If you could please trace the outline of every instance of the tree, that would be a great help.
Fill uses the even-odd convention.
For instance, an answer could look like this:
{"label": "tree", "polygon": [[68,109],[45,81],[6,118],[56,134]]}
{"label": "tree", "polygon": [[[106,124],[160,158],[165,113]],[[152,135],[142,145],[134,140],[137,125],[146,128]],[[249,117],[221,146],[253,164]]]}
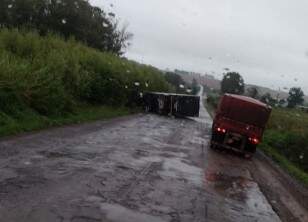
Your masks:
{"label": "tree", "polygon": [[244,81],[242,77],[239,73],[235,72],[227,72],[229,73],[225,74],[221,83],[221,89],[222,93],[241,94],[243,94],[245,89]]}
{"label": "tree", "polygon": [[199,86],[197,80],[194,78],[192,82],[192,94],[195,95],[199,92]]}
{"label": "tree", "polygon": [[304,94],[300,87],[294,87],[289,90],[289,97],[287,99],[288,103],[288,107],[291,108],[293,108],[298,105],[302,105],[304,101]]}
{"label": "tree", "polygon": [[186,85],[185,82],[180,75],[177,74],[172,72],[168,72],[165,74],[165,78],[167,81],[169,83],[175,88],[177,93],[185,93],[185,89],[186,88],[182,87]]}
{"label": "tree", "polygon": [[120,28],[114,13],[107,13],[100,8],[92,6],[88,1],[84,0],[1,0],[0,5],[0,27],[17,28],[37,29],[41,35],[45,35],[50,32],[54,32],[63,36],[66,38],[74,37],[75,39],[84,43],[91,47],[98,49],[102,51],[107,51],[121,56],[129,45],[129,41],[132,37],[132,35],[126,31],[126,26]]}
{"label": "tree", "polygon": [[248,96],[253,98],[256,99],[259,97],[259,93],[257,88],[255,87],[251,87],[247,89],[247,94]]}
{"label": "tree", "polygon": [[269,105],[274,106],[277,104],[277,100],[272,97],[270,93],[266,93],[262,96],[261,96],[260,100],[262,100],[260,101]]}

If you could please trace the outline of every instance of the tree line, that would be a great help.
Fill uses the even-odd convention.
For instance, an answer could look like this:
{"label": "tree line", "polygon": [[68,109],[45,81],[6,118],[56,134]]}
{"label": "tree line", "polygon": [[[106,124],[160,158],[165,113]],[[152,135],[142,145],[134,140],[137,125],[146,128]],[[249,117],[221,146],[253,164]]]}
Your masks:
{"label": "tree line", "polygon": [[229,72],[225,74],[221,83],[221,92],[224,93],[229,93],[233,94],[244,95],[244,94],[248,96],[259,100],[269,105],[274,106],[286,106],[290,108],[293,108],[300,105],[303,105],[304,101],[304,93],[300,87],[294,87],[290,88],[288,97],[285,101],[285,99],[273,98],[271,94],[270,93],[266,93],[262,95],[260,95],[260,93],[257,87],[251,87],[246,90],[245,89],[245,85],[244,80],[240,74],[236,72]]}
{"label": "tree line", "polygon": [[86,0],[0,0],[0,27],[26,29],[34,29],[38,31],[40,35],[46,35],[51,32],[59,34],[67,39],[72,37],[81,42],[89,46],[97,49],[101,51],[105,51],[113,53],[117,55],[122,55],[129,44],[132,34],[126,31],[126,27],[120,28],[115,14],[109,11],[109,13],[98,7],[93,6]]}

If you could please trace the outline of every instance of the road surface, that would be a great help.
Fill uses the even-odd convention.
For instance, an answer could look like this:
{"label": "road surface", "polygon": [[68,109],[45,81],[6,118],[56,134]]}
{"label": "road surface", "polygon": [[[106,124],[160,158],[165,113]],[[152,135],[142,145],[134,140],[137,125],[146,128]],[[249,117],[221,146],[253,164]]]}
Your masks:
{"label": "road surface", "polygon": [[[207,147],[212,119],[202,107],[200,118],[192,119],[178,119],[148,114],[143,114],[111,120],[111,121],[64,127],[7,139],[0,140],[0,221],[7,222],[127,222],[178,222],[229,221],[248,222],[252,221],[271,222],[287,221],[290,217],[279,217],[273,209],[273,202],[261,192],[260,183],[254,175],[257,165],[254,161],[248,161],[234,155],[215,152]],[[293,221],[304,221],[305,213],[299,206],[295,206],[300,216]]]}

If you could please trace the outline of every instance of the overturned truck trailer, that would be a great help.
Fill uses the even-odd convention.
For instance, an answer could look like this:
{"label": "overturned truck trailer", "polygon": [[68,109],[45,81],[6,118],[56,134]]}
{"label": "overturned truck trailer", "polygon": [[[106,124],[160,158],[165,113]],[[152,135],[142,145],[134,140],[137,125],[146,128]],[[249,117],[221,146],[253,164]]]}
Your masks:
{"label": "overturned truck trailer", "polygon": [[149,92],[144,94],[144,105],[146,111],[163,115],[171,115],[181,117],[187,116],[190,117],[199,117],[200,100],[200,96],[196,96],[181,94],[162,93],[156,92]]}

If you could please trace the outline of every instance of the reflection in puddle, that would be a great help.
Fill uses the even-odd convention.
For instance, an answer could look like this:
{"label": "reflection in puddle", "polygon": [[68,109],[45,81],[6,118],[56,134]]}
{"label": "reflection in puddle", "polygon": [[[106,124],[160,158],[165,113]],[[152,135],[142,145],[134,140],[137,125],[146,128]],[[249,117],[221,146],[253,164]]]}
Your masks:
{"label": "reflection in puddle", "polygon": [[137,212],[132,210],[116,204],[111,205],[113,204],[102,203],[101,205],[101,209],[104,213],[105,214],[108,221],[113,221],[132,222],[142,222],[146,221],[151,222],[165,222],[162,218],[158,217],[154,217],[154,216],[143,213]]}
{"label": "reflection in puddle", "polygon": [[244,215],[248,218],[258,218],[262,221],[280,221],[277,215],[273,211],[271,206],[266,199],[260,190],[257,183],[251,179],[249,175],[244,176],[240,173],[236,175],[228,175],[225,173],[219,172],[213,173],[205,172],[205,184],[207,192],[212,193],[219,194],[222,198],[221,200],[224,204],[229,210],[229,212],[235,215]]}
{"label": "reflection in puddle", "polygon": [[216,191],[217,192],[225,197],[240,201],[245,201],[247,198],[247,194],[246,196],[247,189],[251,188],[254,186],[254,182],[241,176],[230,176],[219,172],[217,173],[206,174],[206,181],[211,183]]}

